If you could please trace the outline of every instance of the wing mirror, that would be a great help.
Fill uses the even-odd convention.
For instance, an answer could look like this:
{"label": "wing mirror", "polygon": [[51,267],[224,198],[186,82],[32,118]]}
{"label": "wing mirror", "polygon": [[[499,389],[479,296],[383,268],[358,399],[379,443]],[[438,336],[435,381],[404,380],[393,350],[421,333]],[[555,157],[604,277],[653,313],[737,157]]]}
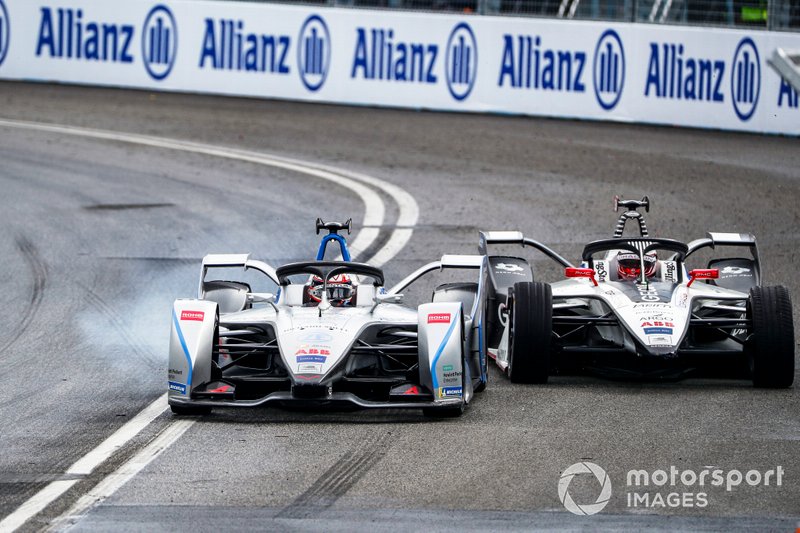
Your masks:
{"label": "wing mirror", "polygon": [[694,269],[689,272],[690,279],[686,287],[690,287],[696,279],[719,279],[719,269]]}
{"label": "wing mirror", "polygon": [[595,276],[596,274],[595,270],[591,268],[585,268],[567,267],[565,270],[565,276],[568,278],[589,278],[593,283],[595,287],[598,283]]}
{"label": "wing mirror", "polygon": [[377,304],[384,303],[390,303],[399,304],[404,301],[404,296],[401,292],[400,294],[376,294],[373,301]]}
{"label": "wing mirror", "polygon": [[247,297],[249,302],[254,303],[269,303],[271,304],[275,302],[275,294],[271,293],[248,293]]}

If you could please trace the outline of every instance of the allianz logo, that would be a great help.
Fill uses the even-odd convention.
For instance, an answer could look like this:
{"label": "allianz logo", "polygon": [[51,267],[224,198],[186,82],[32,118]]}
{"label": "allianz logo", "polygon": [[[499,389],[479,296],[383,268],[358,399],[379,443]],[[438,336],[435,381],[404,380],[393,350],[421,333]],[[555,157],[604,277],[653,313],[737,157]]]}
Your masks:
{"label": "allianz logo", "polygon": [[2,65],[7,55],[10,42],[10,21],[7,10],[3,1],[0,0],[0,66]]}
{"label": "allianz logo", "polygon": [[133,24],[98,20],[82,9],[41,7],[36,43],[36,56],[70,60],[129,64],[134,63],[137,49],[141,50],[143,63],[149,75],[156,80],[164,79],[171,72],[177,53],[177,25],[171,11],[163,5],[159,5],[150,10],[141,26],[141,37],[139,42],[135,42],[137,26]]}
{"label": "allianz logo", "polygon": [[758,49],[751,38],[745,37],[740,40],[730,61],[719,58],[710,58],[690,53],[687,46],[682,43],[668,42],[651,42],[644,91],[644,96],[662,99],[713,102],[722,103],[729,97],[735,114],[742,121],[748,121],[756,111],[761,91],[761,63]]}
{"label": "allianz logo", "polygon": [[588,76],[591,76],[595,96],[600,107],[607,111],[613,110],[621,99],[625,82],[626,59],[622,41],[616,31],[609,29],[602,33],[598,39],[593,56],[587,50],[554,48],[548,46],[542,35],[512,34],[503,34],[497,86],[535,91],[547,91],[583,93],[587,92]]}
{"label": "allianz logo", "polygon": [[350,75],[352,79],[374,80],[397,83],[438,84],[442,73],[451,96],[456,100],[465,100],[471,92],[477,77],[478,51],[477,40],[469,25],[463,22],[454,26],[444,47],[439,42],[406,40],[392,27],[367,27],[361,26],[356,28],[356,42],[351,64]]}

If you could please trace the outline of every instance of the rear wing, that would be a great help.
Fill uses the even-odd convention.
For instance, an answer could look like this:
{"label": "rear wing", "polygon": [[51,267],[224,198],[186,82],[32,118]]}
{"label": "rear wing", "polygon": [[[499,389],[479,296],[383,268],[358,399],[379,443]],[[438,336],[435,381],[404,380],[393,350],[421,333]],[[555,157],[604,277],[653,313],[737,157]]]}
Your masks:
{"label": "rear wing", "polygon": [[477,269],[482,271],[478,277],[478,284],[482,282],[482,273],[486,260],[485,256],[481,255],[460,255],[449,254],[443,255],[441,259],[427,264],[413,272],[390,289],[387,294],[397,294],[417,280],[426,274],[437,270],[441,271],[447,269]]}
{"label": "rear wing", "polygon": [[208,254],[203,258],[202,263],[199,287],[199,298],[204,298],[205,294],[205,279],[209,269],[216,268],[234,268],[239,267],[245,270],[252,269],[261,272],[277,284],[279,284],[277,275],[274,268],[267,264],[261,261],[249,259],[249,254]]}
{"label": "rear wing", "polygon": [[756,274],[760,278],[761,267],[759,254],[755,236],[749,233],[734,233],[708,232],[707,237],[691,241],[688,245],[688,249],[687,257],[699,250],[708,247],[714,249],[718,246],[744,247],[749,249],[755,264]]}
{"label": "rear wing", "polygon": [[529,246],[538,250],[564,267],[574,267],[572,263],[544,244],[526,237],[520,231],[480,231],[479,236],[478,253],[485,256],[488,255],[488,244],[519,244],[524,247]]}

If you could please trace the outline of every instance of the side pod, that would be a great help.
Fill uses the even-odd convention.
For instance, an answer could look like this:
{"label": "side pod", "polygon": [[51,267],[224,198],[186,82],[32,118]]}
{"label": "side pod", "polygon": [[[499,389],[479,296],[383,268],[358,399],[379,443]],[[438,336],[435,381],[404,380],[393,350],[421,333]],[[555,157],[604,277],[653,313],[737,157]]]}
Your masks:
{"label": "side pod", "polygon": [[177,299],[174,304],[172,312],[168,374],[169,397],[188,399],[194,387],[209,381],[211,372],[212,352],[218,314],[217,304],[211,301],[191,299]]}
{"label": "side pod", "polygon": [[464,359],[463,324],[461,302],[437,302],[423,304],[418,307],[418,332],[420,377],[421,383],[432,391],[435,402],[462,398],[465,394],[464,383],[470,383],[465,378],[463,364]]}

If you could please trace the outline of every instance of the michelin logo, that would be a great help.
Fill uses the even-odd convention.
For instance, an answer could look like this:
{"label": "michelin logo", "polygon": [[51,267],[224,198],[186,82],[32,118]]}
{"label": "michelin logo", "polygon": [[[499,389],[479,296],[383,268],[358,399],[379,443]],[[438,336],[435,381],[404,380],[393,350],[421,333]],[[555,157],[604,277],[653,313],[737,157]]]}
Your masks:
{"label": "michelin logo", "polygon": [[456,101],[461,101],[467,98],[473,89],[477,75],[477,60],[478,50],[476,38],[470,26],[462,21],[453,29],[448,40],[445,55],[445,65],[447,85],[451,95]]}
{"label": "michelin logo", "polygon": [[168,387],[170,391],[173,391],[178,392],[181,394],[186,394],[186,385],[177,382],[169,381],[168,383]]}
{"label": "michelin logo", "polygon": [[323,18],[318,15],[311,15],[305,21],[301,28],[298,41],[297,54],[298,69],[302,83],[310,92],[317,92],[323,85],[327,77],[331,63],[331,49],[332,45],[329,30]]}
{"label": "michelin logo", "polygon": [[598,41],[594,54],[593,75],[595,95],[600,106],[607,111],[614,109],[619,102],[623,91],[625,80],[625,56],[623,44],[616,31],[609,29],[604,32]]}
{"label": "michelin logo", "polygon": [[148,14],[143,25],[142,40],[142,56],[144,65],[149,75],[156,81],[161,81],[169,75],[174,65],[177,54],[178,41],[177,24],[171,11],[165,5],[156,5]]}
{"label": "michelin logo", "polygon": [[10,43],[10,21],[6,7],[3,1],[0,0],[0,66],[2,65],[6,57]]}

